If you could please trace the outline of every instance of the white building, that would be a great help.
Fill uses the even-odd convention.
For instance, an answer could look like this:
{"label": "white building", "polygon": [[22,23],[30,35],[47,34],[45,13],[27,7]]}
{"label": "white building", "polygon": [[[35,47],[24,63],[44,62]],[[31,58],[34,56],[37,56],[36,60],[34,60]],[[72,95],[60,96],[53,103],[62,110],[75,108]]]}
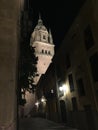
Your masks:
{"label": "white building", "polygon": [[38,76],[36,78],[35,76],[34,82],[35,80],[35,84],[37,84],[42,74],[44,74],[52,61],[52,59],[54,55],[54,46],[51,32],[49,29],[49,33],[47,29],[43,24],[43,22],[40,16],[39,17],[38,23],[34,29],[34,30],[31,35],[30,44],[30,46],[35,47],[35,54],[38,58],[37,69]]}

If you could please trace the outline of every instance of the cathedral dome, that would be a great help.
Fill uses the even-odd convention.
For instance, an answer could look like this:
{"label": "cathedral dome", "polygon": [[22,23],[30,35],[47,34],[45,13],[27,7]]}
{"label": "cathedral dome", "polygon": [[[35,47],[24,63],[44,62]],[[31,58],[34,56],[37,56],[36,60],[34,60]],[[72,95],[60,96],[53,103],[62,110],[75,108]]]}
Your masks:
{"label": "cathedral dome", "polygon": [[39,18],[38,23],[35,28],[34,30],[40,30],[47,31],[48,32],[46,28],[43,24],[43,22],[39,16]]}
{"label": "cathedral dome", "polygon": [[39,17],[38,22],[34,29],[34,30],[31,35],[30,43],[31,47],[33,43],[37,41],[50,44],[53,44],[53,39],[52,38],[51,31],[48,32],[47,28],[43,25],[43,22],[40,16]]}

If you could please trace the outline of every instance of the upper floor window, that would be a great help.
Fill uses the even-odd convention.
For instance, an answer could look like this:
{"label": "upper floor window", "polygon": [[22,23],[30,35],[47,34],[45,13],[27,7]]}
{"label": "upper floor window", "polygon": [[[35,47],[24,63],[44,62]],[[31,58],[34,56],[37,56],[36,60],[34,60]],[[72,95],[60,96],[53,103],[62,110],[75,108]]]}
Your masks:
{"label": "upper floor window", "polygon": [[83,80],[84,79],[80,78],[77,80],[77,84],[79,96],[85,96],[85,93]]}
{"label": "upper floor window", "polygon": [[74,86],[72,74],[71,74],[67,76],[69,77],[68,78],[70,87],[70,91],[74,91]]}
{"label": "upper floor window", "polygon": [[91,56],[89,60],[90,60],[91,69],[93,78],[96,83],[98,80],[98,52],[97,52]]}
{"label": "upper floor window", "polygon": [[71,101],[72,99],[72,103],[73,111],[79,110],[78,109],[77,101],[76,97],[72,97]]}
{"label": "upper floor window", "polygon": [[66,68],[68,69],[71,65],[70,58],[69,54],[66,54],[65,60]]}
{"label": "upper floor window", "polygon": [[84,34],[85,46],[87,50],[89,49],[94,45],[94,41],[92,31],[90,25],[88,25],[84,31]]}

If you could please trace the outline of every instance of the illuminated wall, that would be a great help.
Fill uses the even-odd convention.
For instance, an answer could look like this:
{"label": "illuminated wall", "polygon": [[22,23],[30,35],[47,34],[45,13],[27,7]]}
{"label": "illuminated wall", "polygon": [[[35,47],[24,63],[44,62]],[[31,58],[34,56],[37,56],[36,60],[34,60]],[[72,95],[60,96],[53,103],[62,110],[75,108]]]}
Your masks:
{"label": "illuminated wall", "polygon": [[9,130],[7,129],[14,130],[18,128],[16,128],[17,116],[17,98],[16,100],[17,92],[17,72],[18,62],[17,64],[18,58],[18,29],[19,11],[19,0],[11,0],[7,2],[3,0],[1,0],[0,5],[0,130]]}
{"label": "illuminated wall", "polygon": [[52,61],[52,59],[54,55],[54,46],[51,32],[49,29],[49,33],[46,28],[43,24],[43,22],[40,17],[39,15],[39,18],[38,23],[34,29],[34,30],[31,35],[30,44],[30,46],[35,47],[35,54],[38,58],[37,69],[39,76],[35,77],[35,81],[36,83],[34,84],[37,84],[39,80],[41,75],[44,74],[45,74],[45,73],[49,66]]}

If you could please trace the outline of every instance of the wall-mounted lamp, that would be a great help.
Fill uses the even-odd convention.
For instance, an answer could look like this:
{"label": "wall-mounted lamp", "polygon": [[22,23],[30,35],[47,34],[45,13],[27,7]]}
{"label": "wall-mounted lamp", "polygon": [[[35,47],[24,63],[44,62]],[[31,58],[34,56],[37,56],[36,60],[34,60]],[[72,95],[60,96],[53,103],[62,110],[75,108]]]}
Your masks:
{"label": "wall-mounted lamp", "polygon": [[59,90],[64,92],[65,90],[66,92],[66,85],[64,84],[63,86],[59,87]]}
{"label": "wall-mounted lamp", "polygon": [[39,106],[39,102],[38,101],[34,104],[38,107]]}
{"label": "wall-mounted lamp", "polygon": [[42,102],[46,102],[46,100],[44,96],[42,96],[41,101]]}
{"label": "wall-mounted lamp", "polygon": [[64,84],[60,87],[59,88],[60,92],[64,92],[62,93],[67,94],[69,90],[68,91],[68,86]]}

